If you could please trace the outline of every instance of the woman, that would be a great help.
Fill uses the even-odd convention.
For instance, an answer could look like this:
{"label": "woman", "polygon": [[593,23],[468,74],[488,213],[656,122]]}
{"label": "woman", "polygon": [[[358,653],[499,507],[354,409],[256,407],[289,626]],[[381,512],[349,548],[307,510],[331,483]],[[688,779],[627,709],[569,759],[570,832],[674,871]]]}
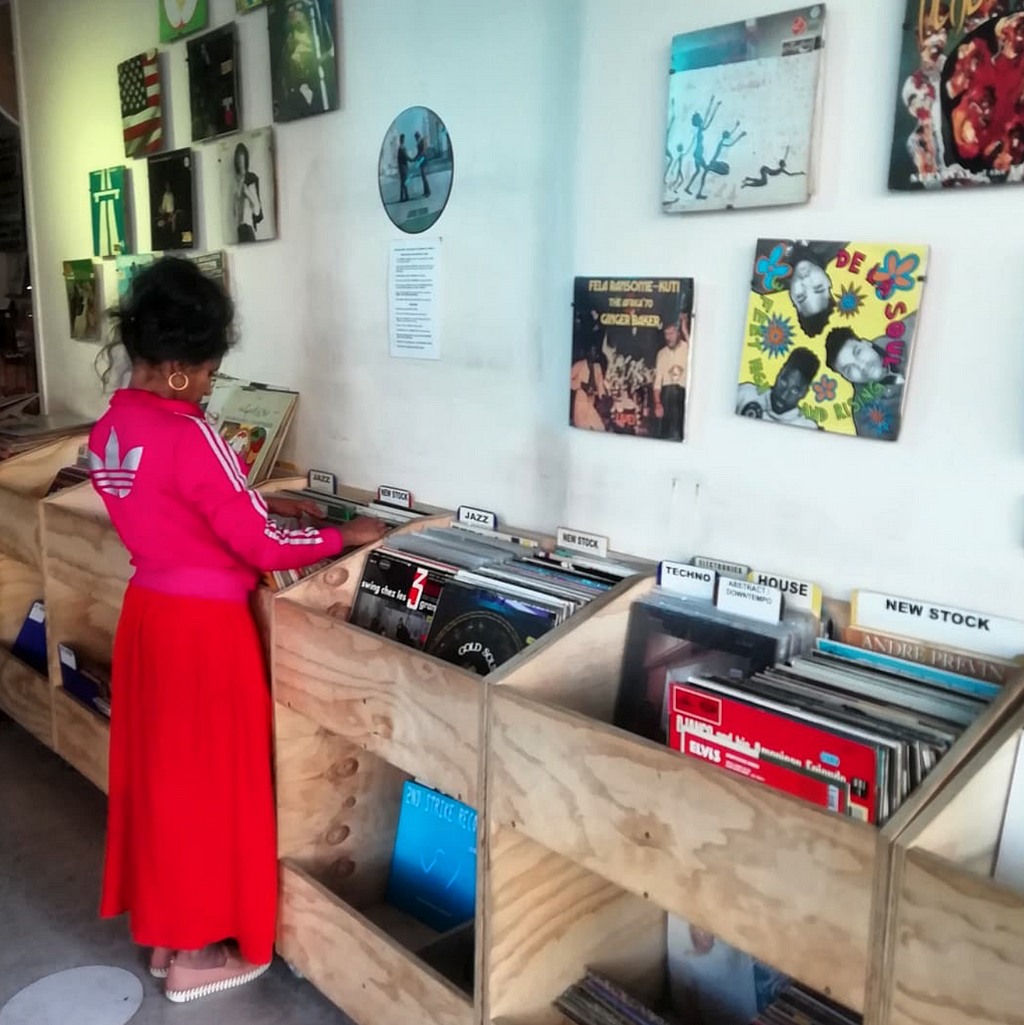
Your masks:
{"label": "woman", "polygon": [[177,1003],[255,980],[271,963],[275,931],[277,875],[270,755],[271,704],[259,640],[247,603],[261,571],[302,567],[380,536],[383,525],[359,518],[346,525],[344,541],[336,529],[283,530],[268,519],[268,507],[283,516],[312,512],[317,506],[259,497],[245,486],[245,473],[229,447],[208,424],[198,406],[230,345],[232,302],[188,260],[164,259],[138,273],[125,306],[113,313],[132,368],[129,387],[117,391],[89,438],[91,477],[136,568],[125,597],[114,645],[107,849],[101,915],[108,918],[128,912],[135,942],[152,947],[151,972],[166,979],[166,995]]}
{"label": "woman", "polygon": [[260,192],[260,181],[258,175],[250,171],[250,153],[245,143],[237,143],[234,154],[234,164],[233,205],[235,221],[237,228],[237,239],[238,243],[257,242],[256,231],[264,216]]}

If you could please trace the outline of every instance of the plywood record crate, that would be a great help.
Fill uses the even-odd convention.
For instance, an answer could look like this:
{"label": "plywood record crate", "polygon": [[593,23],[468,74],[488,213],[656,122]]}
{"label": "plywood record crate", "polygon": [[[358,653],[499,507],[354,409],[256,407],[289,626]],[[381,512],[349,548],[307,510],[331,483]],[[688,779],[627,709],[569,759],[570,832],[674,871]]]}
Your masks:
{"label": "plywood record crate", "polygon": [[1024,725],[1024,708],[1010,718],[932,804],[906,830],[895,845],[889,901],[887,942],[881,951],[879,1023],[885,1025],[1024,1025],[1024,895],[994,881],[995,860],[1011,781]]}
{"label": "plywood record crate", "polygon": [[0,462],[0,708],[47,746],[53,747],[53,698],[48,677],[20,661],[10,650],[33,603],[44,598],[43,569],[40,545],[40,504],[59,470],[75,462],[78,449],[84,440],[84,436],[63,439]]}
{"label": "plywood record crate", "polygon": [[621,674],[630,606],[649,581],[605,604],[557,645],[550,645],[502,676],[489,693],[487,815],[489,828],[484,913],[484,1020],[511,1025],[548,1025],[566,1020],[551,1004],[589,965],[655,1001],[666,981],[666,913],[676,914],[857,1011],[867,1007],[870,956],[883,931],[893,840],[928,806],[1020,701],[1020,685],[1008,686],[883,829],[842,817],[684,756],[610,725]]}
{"label": "plywood record crate", "polygon": [[[486,678],[347,623],[371,545],[285,591],[274,603],[274,686],[277,721],[276,748],[282,891],[278,947],[283,956],[356,1021],[385,1025],[473,1025],[481,1020],[484,984],[482,934],[486,741],[485,696],[506,674],[559,647],[611,599],[603,595]],[[478,813],[477,921],[453,935],[437,933],[387,904],[385,899],[404,782],[415,778],[473,807]],[[451,522],[449,513],[399,528],[405,531]],[[627,580],[613,594],[637,585]]]}

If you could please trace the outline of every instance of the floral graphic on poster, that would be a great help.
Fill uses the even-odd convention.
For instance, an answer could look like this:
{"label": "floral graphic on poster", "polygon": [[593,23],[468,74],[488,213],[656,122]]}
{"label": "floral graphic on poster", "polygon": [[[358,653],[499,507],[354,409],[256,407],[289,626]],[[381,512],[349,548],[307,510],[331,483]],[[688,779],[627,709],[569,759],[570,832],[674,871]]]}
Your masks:
{"label": "floral graphic on poster", "polygon": [[757,244],[736,404],[736,414],[773,423],[885,441],[896,441],[900,432],[905,392],[929,254],[926,246],[891,243],[766,239]]}
{"label": "floral graphic on poster", "polygon": [[1014,183],[1024,181],[1024,16],[1024,0],[907,0],[889,181],[891,190],[913,190],[954,186]]}

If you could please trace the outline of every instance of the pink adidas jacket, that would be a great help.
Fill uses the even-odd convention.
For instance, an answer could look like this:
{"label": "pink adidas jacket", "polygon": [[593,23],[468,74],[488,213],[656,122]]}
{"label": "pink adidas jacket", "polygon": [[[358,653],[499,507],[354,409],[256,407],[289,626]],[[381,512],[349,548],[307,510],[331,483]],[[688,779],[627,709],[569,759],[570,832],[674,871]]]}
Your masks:
{"label": "pink adidas jacket", "polygon": [[166,593],[245,601],[263,571],[299,568],[339,554],[344,544],[338,529],[287,531],[269,521],[264,498],[248,488],[237,456],[206,421],[198,407],[183,401],[163,399],[145,390],[123,389],[114,394],[107,412],[94,427],[89,441],[92,484],[103,498],[113,524],[132,557],[135,585]]}

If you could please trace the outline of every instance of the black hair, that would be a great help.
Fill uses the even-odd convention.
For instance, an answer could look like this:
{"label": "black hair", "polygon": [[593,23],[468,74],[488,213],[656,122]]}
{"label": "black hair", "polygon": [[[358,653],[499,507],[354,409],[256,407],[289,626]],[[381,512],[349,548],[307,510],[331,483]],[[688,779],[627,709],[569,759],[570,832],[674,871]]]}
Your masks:
{"label": "black hair", "polygon": [[245,171],[249,172],[251,163],[250,154],[248,148],[244,143],[240,142],[235,147],[233,162],[235,168],[237,171],[237,162],[239,153],[243,154],[245,165]]}
{"label": "black hair", "polygon": [[830,296],[829,305],[818,314],[806,316],[802,315],[799,310],[796,310],[798,321],[804,333],[810,338],[816,337],[822,333],[828,324],[836,306],[834,298]]}
{"label": "black hair", "polygon": [[110,312],[114,325],[114,338],[99,354],[97,361],[107,360],[101,376],[106,385],[113,369],[115,349],[123,346],[132,364],[144,363],[154,366],[167,362],[176,362],[192,367],[223,358],[233,343],[234,303],[219,285],[205,276],[194,263],[186,259],[166,257],[141,270],[134,278],[129,295],[119,308]]}
{"label": "black hair", "polygon": [[[818,314],[805,316],[794,306],[799,324],[804,333],[810,338],[816,337],[822,333],[827,325],[836,307],[835,297],[830,292],[828,306]],[[788,258],[794,274],[797,265],[801,262],[810,262],[827,274],[828,261],[823,260],[823,255],[802,242],[797,242],[789,249]],[[786,288],[792,285],[791,277]]]}
{"label": "black hair", "polygon": [[826,364],[829,368],[838,373],[835,361],[844,345],[851,340],[856,340],[857,336],[851,328],[844,326],[832,330],[829,334],[826,343]]}
{"label": "black hair", "polygon": [[792,367],[804,375],[810,381],[817,375],[820,365],[820,359],[810,350],[803,347],[797,347],[790,355],[783,366],[782,370]]}

